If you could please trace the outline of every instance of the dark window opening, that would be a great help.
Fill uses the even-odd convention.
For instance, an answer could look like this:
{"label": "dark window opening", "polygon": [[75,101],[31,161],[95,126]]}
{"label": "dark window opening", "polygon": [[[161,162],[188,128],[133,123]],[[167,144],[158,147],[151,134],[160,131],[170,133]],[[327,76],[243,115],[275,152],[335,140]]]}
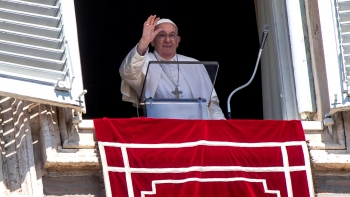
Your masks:
{"label": "dark window opening", "polygon": [[[175,22],[179,28],[179,34],[182,39],[178,49],[178,53],[203,61],[218,61],[220,66],[215,87],[220,100],[220,105],[225,115],[227,114],[226,102],[229,95],[234,89],[246,83],[250,78],[253,72],[259,48],[259,37],[257,29],[254,1],[201,2],[201,4],[189,4],[171,1],[157,2],[109,1],[105,0],[95,1],[85,1],[75,0],[75,4],[81,60],[84,88],[89,91],[85,96],[87,109],[87,113],[83,115],[84,119],[100,118],[104,117],[115,118],[137,117],[136,109],[130,103],[121,101],[120,84],[121,80],[118,70],[121,63],[126,55],[137,43],[141,37],[143,24],[149,15],[156,14],[162,18],[168,18]],[[260,67],[251,85],[244,89],[237,92],[231,99],[231,109],[232,117],[236,119],[263,119]]]}

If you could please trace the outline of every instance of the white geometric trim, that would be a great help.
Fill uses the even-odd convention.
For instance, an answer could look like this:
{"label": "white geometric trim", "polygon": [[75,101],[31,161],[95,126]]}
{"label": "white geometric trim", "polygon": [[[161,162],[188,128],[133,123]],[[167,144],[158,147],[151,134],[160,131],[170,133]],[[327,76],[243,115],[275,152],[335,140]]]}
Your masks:
{"label": "white geometric trim", "polygon": [[222,146],[243,147],[272,147],[291,146],[295,146],[305,144],[305,141],[280,142],[276,142],[254,143],[247,143],[227,142],[215,141],[211,141],[199,140],[201,141],[182,143],[175,143],[153,144],[135,144],[131,143],[129,144],[121,143],[101,142],[104,146],[115,147],[137,148],[177,148],[192,147],[201,145],[210,146]]}
{"label": "white geometric trim", "polygon": [[110,182],[108,171],[107,160],[104,147],[102,143],[100,142],[98,142],[98,143],[100,154],[102,166],[103,176],[105,185],[106,195],[108,197],[112,197]]}
{"label": "white geometric trim", "polygon": [[310,161],[309,153],[308,148],[306,143],[305,142],[302,146],[302,148],[304,156],[304,161],[306,169],[306,174],[309,187],[307,188],[309,188],[309,192],[310,196],[315,196],[315,193],[313,185],[312,175],[310,163],[306,161]]}
{"label": "white geometric trim", "polygon": [[293,197],[292,185],[291,180],[289,166],[288,154],[287,151],[286,146],[281,146],[283,162],[285,178],[286,182],[286,186],[288,195],[288,197]]}
{"label": "white geometric trim", "polygon": [[124,165],[126,180],[126,182],[128,190],[128,196],[130,197],[134,197],[133,187],[131,175],[129,162],[128,157],[127,151],[125,147],[122,147],[121,149]]}
{"label": "white geometric trim", "polygon": [[274,194],[275,194],[279,197],[281,196],[280,193],[280,191],[276,190],[268,190],[267,187],[266,180],[264,179],[258,179],[238,178],[187,178],[189,179],[175,180],[160,180],[152,181],[152,191],[141,191],[141,197],[145,197],[145,195],[152,195],[156,194],[156,184],[163,184],[168,183],[179,184],[187,182],[195,182],[193,181],[202,182],[231,182],[238,181],[255,182],[262,183],[265,193]]}
{"label": "white geometric trim", "polygon": [[[208,171],[234,171],[257,172],[284,172],[285,174],[288,197],[293,197],[290,173],[292,171],[306,171],[307,175],[310,196],[314,196],[314,192],[312,186],[313,186],[312,181],[311,170],[306,168],[310,168],[310,165],[307,161],[308,155],[306,143],[305,141],[279,142],[250,143],[223,142],[217,141],[211,141],[201,140],[196,142],[178,143],[152,144],[127,144],[121,143],[99,142],[103,146],[121,148],[124,163],[124,167],[110,167],[103,163],[104,170],[114,172],[125,172],[128,192],[128,197],[134,197],[132,182],[131,173],[184,173],[194,171],[199,171],[203,172]],[[201,146],[199,145],[208,146],[219,146],[242,147],[279,147],[281,148],[283,163],[283,167],[253,167],[231,166],[194,166],[182,168],[130,168],[128,159],[127,148],[179,148]],[[302,146],[305,159],[305,166],[296,166],[290,167],[289,164],[286,146]],[[190,178],[187,180],[191,180],[194,178]],[[255,180],[254,178],[249,180]]]}
{"label": "white geometric trim", "polygon": [[[284,167],[252,167],[232,166],[190,166],[192,167],[172,168],[128,168],[129,173],[178,173],[199,172],[206,172],[215,171],[219,172],[232,171],[255,172],[285,172],[286,168]],[[125,172],[125,168],[123,167],[108,167],[107,170],[113,172]],[[292,166],[294,167],[289,167],[289,171],[306,171],[306,167],[304,166]]]}

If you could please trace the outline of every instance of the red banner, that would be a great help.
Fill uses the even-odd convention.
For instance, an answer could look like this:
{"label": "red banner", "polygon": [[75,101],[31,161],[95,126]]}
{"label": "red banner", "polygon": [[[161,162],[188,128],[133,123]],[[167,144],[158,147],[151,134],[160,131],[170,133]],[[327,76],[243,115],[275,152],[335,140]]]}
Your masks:
{"label": "red banner", "polygon": [[309,197],[314,195],[308,151],[304,133],[300,121],[273,121],[251,120],[182,120],[160,119],[104,119],[94,119],[96,134],[99,144],[104,174],[107,196],[122,197],[162,197],[166,196],[181,197],[230,197],[234,196],[247,197]]}

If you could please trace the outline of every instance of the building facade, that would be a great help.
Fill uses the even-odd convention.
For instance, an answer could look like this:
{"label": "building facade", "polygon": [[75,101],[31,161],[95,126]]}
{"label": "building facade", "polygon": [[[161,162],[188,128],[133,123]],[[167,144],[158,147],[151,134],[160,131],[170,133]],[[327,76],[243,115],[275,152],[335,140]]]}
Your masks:
{"label": "building facade", "polygon": [[[81,114],[85,112],[83,87],[73,0],[0,0],[0,145],[1,149],[0,196],[104,196],[104,191],[101,167],[92,120],[82,120]],[[255,0],[258,28],[261,32],[266,24],[270,25],[269,35],[261,60],[264,115],[264,119],[287,120],[297,119],[302,121],[306,137],[309,142],[315,185],[318,196],[349,196],[350,177],[350,99],[349,70],[350,54],[350,0]]]}
{"label": "building facade", "polygon": [[350,2],[345,0],[302,0],[298,1],[288,0],[283,1],[265,0],[255,1],[257,13],[258,29],[262,29],[263,25],[267,23],[271,26],[270,33],[265,52],[262,57],[262,75],[264,119],[281,119],[285,120],[298,119],[303,121],[306,138],[309,142],[316,190],[319,196],[331,195],[336,196],[349,195],[349,141],[349,68],[348,31]]}

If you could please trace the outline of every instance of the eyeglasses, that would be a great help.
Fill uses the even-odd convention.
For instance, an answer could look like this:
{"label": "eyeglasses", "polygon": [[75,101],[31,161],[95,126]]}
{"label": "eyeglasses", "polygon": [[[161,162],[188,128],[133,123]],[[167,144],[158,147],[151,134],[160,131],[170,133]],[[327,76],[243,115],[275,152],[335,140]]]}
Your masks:
{"label": "eyeglasses", "polygon": [[169,35],[165,34],[157,34],[156,38],[157,36],[157,39],[162,40],[166,39],[168,36],[170,40],[176,40],[177,36],[178,35],[172,34]]}

